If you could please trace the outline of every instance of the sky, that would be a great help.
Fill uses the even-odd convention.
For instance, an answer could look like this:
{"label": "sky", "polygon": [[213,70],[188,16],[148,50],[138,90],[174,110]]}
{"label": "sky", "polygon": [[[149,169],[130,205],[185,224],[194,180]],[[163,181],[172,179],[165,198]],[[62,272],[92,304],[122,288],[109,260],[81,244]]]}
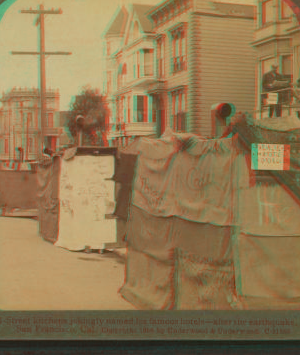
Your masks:
{"label": "sky", "polygon": [[[21,14],[20,10],[32,8],[36,10],[41,3],[46,9],[61,8],[63,13],[59,15],[46,15],[45,20],[45,37],[46,51],[65,51],[73,53],[68,56],[48,56],[46,60],[46,87],[60,90],[60,110],[68,110],[73,96],[79,93],[81,88],[86,85],[102,90],[102,78],[103,64],[102,53],[103,49],[101,35],[119,6],[134,3],[155,5],[161,3],[162,0],[37,0],[6,0],[2,6],[9,1],[13,3],[8,7],[0,21],[0,95],[14,87],[30,88],[38,86],[38,56],[26,55],[12,55],[10,51],[38,51],[38,28],[33,24],[37,15],[27,14]],[[255,0],[219,0],[219,2],[253,4]]]}

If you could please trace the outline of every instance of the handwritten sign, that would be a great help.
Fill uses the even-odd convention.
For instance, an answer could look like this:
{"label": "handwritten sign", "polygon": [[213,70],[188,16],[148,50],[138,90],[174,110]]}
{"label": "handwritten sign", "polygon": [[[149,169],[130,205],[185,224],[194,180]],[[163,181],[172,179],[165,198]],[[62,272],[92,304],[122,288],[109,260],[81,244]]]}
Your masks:
{"label": "handwritten sign", "polygon": [[110,180],[114,173],[114,156],[76,156],[72,159],[68,160],[62,160],[61,167],[60,192],[60,215],[59,236],[56,245],[71,250],[81,250],[88,246],[93,249],[102,249],[105,243],[116,242],[116,220],[112,219],[106,220],[106,214],[112,214],[115,208],[114,181]]}
{"label": "handwritten sign", "polygon": [[251,149],[251,170],[290,170],[290,145],[278,144],[261,144],[253,143]]}

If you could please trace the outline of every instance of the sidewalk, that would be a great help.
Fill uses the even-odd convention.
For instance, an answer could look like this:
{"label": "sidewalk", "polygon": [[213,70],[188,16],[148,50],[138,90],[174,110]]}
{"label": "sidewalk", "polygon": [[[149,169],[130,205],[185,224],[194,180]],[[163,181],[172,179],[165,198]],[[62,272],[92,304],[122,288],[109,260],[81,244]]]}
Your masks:
{"label": "sidewalk", "polygon": [[0,299],[0,310],[131,310],[136,309],[121,297],[117,290],[124,284],[126,248],[122,248],[102,254],[93,253],[73,252],[57,247],[41,238],[38,234],[38,222],[32,219],[22,218],[12,218],[0,217],[0,282],[1,286]]}

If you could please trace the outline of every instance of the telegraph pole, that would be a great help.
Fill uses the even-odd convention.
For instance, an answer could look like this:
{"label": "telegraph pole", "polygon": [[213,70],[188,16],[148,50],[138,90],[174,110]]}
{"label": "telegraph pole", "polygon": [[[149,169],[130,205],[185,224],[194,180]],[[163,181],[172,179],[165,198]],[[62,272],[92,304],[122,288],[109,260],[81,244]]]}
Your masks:
{"label": "telegraph pole", "polygon": [[38,147],[39,151],[40,156],[42,152],[42,146],[44,142],[44,130],[46,122],[46,116],[45,118],[46,108],[46,81],[45,60],[45,56],[52,55],[70,55],[72,52],[45,52],[45,39],[44,16],[50,14],[54,15],[59,14],[63,14],[61,9],[54,10],[54,9],[49,10],[45,10],[43,5],[39,5],[39,9],[35,10],[30,9],[28,10],[21,10],[20,13],[31,14],[37,14],[38,16],[35,23],[36,26],[39,26],[39,52],[28,52],[12,51],[11,54],[16,55],[39,55],[39,73],[40,79],[39,83],[40,93],[40,110],[38,130],[39,130],[39,143]]}

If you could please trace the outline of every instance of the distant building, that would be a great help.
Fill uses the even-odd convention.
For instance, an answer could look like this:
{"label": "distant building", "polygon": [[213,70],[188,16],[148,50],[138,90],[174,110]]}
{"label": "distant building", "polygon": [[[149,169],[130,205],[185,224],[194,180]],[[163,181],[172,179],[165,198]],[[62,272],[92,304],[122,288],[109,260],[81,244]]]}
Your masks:
{"label": "distant building", "polygon": [[[39,96],[39,91],[36,89],[19,89],[15,88],[4,94],[1,99],[2,104],[2,108],[0,112],[0,160],[11,161],[34,161],[38,159],[39,119],[39,109],[40,105]],[[59,92],[56,90],[48,90],[46,93],[46,112],[44,126],[44,138],[46,145],[55,152],[60,144],[59,140],[63,130],[58,122],[56,113],[59,109]]]}
{"label": "distant building", "polygon": [[254,6],[229,4],[203,0],[168,0],[157,6],[133,5],[119,9],[104,33],[105,51],[104,75],[105,79],[104,90],[107,96],[111,113],[107,138],[111,144],[126,144],[131,137],[143,135],[160,135],[168,126],[176,131],[197,133],[208,137],[212,136],[213,125],[211,121],[211,106],[219,102],[231,102],[241,111],[252,111],[255,103],[255,52],[250,43],[253,41],[254,21]]}
{"label": "distant building", "polygon": [[[294,84],[300,76],[300,27],[296,17],[287,3],[281,0],[257,0],[257,15],[256,26],[253,45],[257,53],[256,75],[257,79],[256,96],[256,119],[267,117],[268,113],[268,108],[262,97],[262,78],[264,74],[270,70],[272,64],[277,63],[279,66],[279,72],[287,77],[290,77]],[[282,115],[290,114],[290,105],[284,105]]]}

